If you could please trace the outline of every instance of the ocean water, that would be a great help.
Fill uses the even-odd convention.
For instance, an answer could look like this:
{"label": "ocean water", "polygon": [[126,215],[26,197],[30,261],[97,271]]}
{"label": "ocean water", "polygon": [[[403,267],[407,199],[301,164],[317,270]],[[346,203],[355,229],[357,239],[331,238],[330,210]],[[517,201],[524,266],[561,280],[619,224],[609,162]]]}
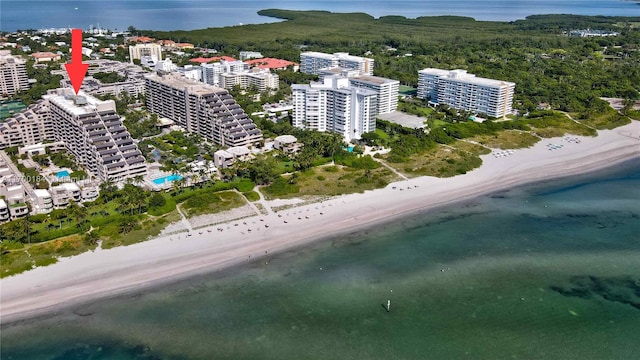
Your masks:
{"label": "ocean water", "polygon": [[[638,359],[640,348],[640,159],[600,172],[521,187],[408,217],[402,220],[320,242],[225,271],[202,275],[168,285],[75,306],[43,317],[1,326],[1,359],[85,359],[365,359]],[[384,307],[390,301],[390,312]]]}
{"label": "ocean water", "polygon": [[640,16],[640,7],[636,2],[621,0],[407,0],[394,1],[358,0],[301,1],[297,0],[264,1],[246,0],[224,1],[186,0],[140,0],[136,1],[120,0],[1,0],[0,5],[0,31],[14,31],[18,29],[31,29],[69,27],[89,29],[90,25],[122,30],[131,25],[139,29],[160,30],[186,30],[237,25],[274,22],[279,20],[257,15],[258,10],[272,8],[299,10],[324,10],[338,12],[365,12],[377,17],[387,15],[401,15],[413,18],[421,16],[450,15],[466,16],[481,20],[511,21],[535,14],[569,14],[623,16]]}

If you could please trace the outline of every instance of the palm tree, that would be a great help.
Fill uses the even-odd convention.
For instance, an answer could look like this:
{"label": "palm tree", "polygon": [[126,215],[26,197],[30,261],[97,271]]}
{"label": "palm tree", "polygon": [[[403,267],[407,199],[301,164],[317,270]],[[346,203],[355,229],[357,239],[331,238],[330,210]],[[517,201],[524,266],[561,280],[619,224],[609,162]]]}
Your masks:
{"label": "palm tree", "polygon": [[133,183],[137,185],[138,186],[144,182],[144,177],[142,175],[138,175],[133,178]]}
{"label": "palm tree", "polygon": [[137,224],[137,223],[136,219],[132,216],[126,216],[121,219],[119,224],[120,230],[123,233],[128,233],[133,230]]}
{"label": "palm tree", "polygon": [[171,184],[172,192],[174,196],[177,195],[177,194],[180,189],[180,185],[179,181],[173,181]]}
{"label": "palm tree", "polygon": [[200,179],[200,176],[198,174],[194,174],[190,176],[191,182],[191,184],[192,186],[198,184]]}
{"label": "palm tree", "polygon": [[105,181],[100,184],[100,194],[105,199],[105,203],[112,199],[116,197],[117,188],[114,182],[111,178],[107,178]]}
{"label": "palm tree", "polygon": [[84,235],[84,239],[83,240],[85,244],[90,245],[96,245],[100,238],[96,231],[90,231]]}
{"label": "palm tree", "polygon": [[137,191],[132,194],[131,195],[130,200],[133,207],[137,207],[138,209],[138,214],[142,214],[142,209],[147,203],[147,193],[143,191]]}
{"label": "palm tree", "polygon": [[186,179],[183,177],[173,182],[178,186],[179,191],[182,192],[182,188],[184,187],[186,183]]}
{"label": "palm tree", "polygon": [[[205,167],[201,167],[198,171],[198,175],[201,181],[200,186],[201,189],[202,187],[202,183],[206,181],[206,172]],[[207,170],[209,167],[209,161],[207,160],[204,165],[206,168]]]}
{"label": "palm tree", "polygon": [[125,211],[129,210],[133,215],[133,210],[137,205],[135,201],[137,197],[141,192],[139,188],[129,183],[126,183],[123,188],[122,191],[123,196],[120,199],[120,203],[124,210]]}

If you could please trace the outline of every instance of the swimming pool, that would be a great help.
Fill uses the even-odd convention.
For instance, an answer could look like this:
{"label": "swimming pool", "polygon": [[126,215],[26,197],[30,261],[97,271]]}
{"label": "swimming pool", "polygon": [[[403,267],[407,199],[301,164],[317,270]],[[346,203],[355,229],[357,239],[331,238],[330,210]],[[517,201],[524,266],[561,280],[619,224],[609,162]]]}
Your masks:
{"label": "swimming pool", "polygon": [[156,184],[161,185],[165,183],[166,182],[171,182],[182,179],[182,176],[181,176],[177,174],[174,174],[170,175],[158,178],[153,180],[153,183]]}
{"label": "swimming pool", "polygon": [[70,174],[67,170],[63,170],[58,172],[57,171],[56,176],[59,178],[69,177],[70,175]]}

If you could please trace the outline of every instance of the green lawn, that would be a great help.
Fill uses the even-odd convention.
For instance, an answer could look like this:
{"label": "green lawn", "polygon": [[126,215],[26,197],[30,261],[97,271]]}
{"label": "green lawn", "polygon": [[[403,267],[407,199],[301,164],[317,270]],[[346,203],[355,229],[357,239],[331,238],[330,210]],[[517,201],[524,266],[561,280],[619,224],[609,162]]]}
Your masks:
{"label": "green lawn", "polygon": [[355,169],[343,166],[335,165],[333,166],[323,166],[296,173],[297,178],[294,184],[289,184],[290,177],[275,182],[271,185],[263,188],[265,196],[270,199],[277,198],[287,198],[307,196],[329,196],[352,193],[359,193],[369,190],[384,187],[389,183],[398,179],[395,174],[386,168],[382,167],[368,171],[361,169]]}
{"label": "green lawn", "polygon": [[480,166],[482,161],[477,154],[484,153],[489,150],[477,145],[461,142],[457,142],[459,147],[440,145],[434,150],[419,154],[414,154],[410,156],[408,161],[399,163],[390,163],[388,164],[400,172],[409,177],[424,176],[449,177],[465,173]]}
{"label": "green lawn", "polygon": [[446,126],[448,123],[444,121],[439,119],[435,119],[434,121],[433,119],[433,126],[434,128]]}
{"label": "green lawn", "polygon": [[389,143],[387,142],[391,139],[390,138],[389,134],[382,130],[378,128],[376,128],[375,133],[378,134],[378,135],[383,142],[384,143]]}
{"label": "green lawn", "polygon": [[21,249],[12,250],[0,256],[0,277],[8,276],[29,270],[34,266],[46,266],[57,262],[57,257],[66,257],[76,255],[95,248],[95,245],[88,245],[83,242],[82,236],[76,234],[41,243],[28,245]]}
{"label": "green lawn", "polygon": [[196,197],[192,197],[183,203],[181,207],[184,211],[186,216],[191,217],[204,214],[211,214],[220,212],[243,206],[247,203],[242,196],[234,191],[224,191],[220,192],[206,192]]}
{"label": "green lawn", "polygon": [[[577,120],[581,123],[599,130],[608,129],[613,129],[617,127],[625,125],[630,123],[631,121],[629,117],[621,115],[614,109],[609,107],[605,112],[595,114],[591,114],[588,119],[584,119]],[[572,114],[573,119],[578,119],[579,114]]]}
{"label": "green lawn", "polygon": [[468,139],[477,142],[490,148],[505,149],[515,149],[531,147],[536,143],[541,140],[539,137],[526,132],[514,130],[505,130],[492,135],[479,135]]}
{"label": "green lawn", "polygon": [[248,201],[254,202],[260,200],[260,198],[259,194],[255,191],[250,191],[242,194],[247,198]]}
{"label": "green lawn", "polygon": [[277,164],[277,172],[281,174],[295,171],[294,165],[294,161],[279,161]]}
{"label": "green lawn", "polygon": [[524,122],[530,126],[535,134],[541,137],[546,138],[563,136],[564,134],[568,134],[584,136],[597,136],[597,132],[593,129],[569,119],[566,115],[559,112],[553,112],[549,111],[541,113],[541,116],[519,120]]}
{"label": "green lawn", "polygon": [[106,249],[121,246],[125,246],[140,242],[145,241],[152,237],[159,235],[162,230],[168,225],[181,219],[180,215],[179,215],[176,210],[160,217],[148,217],[144,220],[132,231],[126,234],[116,233],[111,236],[103,237],[102,247]]}

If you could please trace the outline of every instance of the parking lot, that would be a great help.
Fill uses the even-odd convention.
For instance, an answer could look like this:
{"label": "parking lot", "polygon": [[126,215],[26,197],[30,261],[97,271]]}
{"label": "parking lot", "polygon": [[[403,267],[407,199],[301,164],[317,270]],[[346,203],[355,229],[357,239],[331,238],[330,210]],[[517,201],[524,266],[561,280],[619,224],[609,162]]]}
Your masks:
{"label": "parking lot", "polygon": [[378,114],[377,117],[383,120],[389,121],[393,123],[399,124],[403,126],[416,129],[419,128],[424,128],[427,126],[424,122],[427,120],[425,118],[416,116],[408,114],[398,111],[393,112],[384,114]]}

